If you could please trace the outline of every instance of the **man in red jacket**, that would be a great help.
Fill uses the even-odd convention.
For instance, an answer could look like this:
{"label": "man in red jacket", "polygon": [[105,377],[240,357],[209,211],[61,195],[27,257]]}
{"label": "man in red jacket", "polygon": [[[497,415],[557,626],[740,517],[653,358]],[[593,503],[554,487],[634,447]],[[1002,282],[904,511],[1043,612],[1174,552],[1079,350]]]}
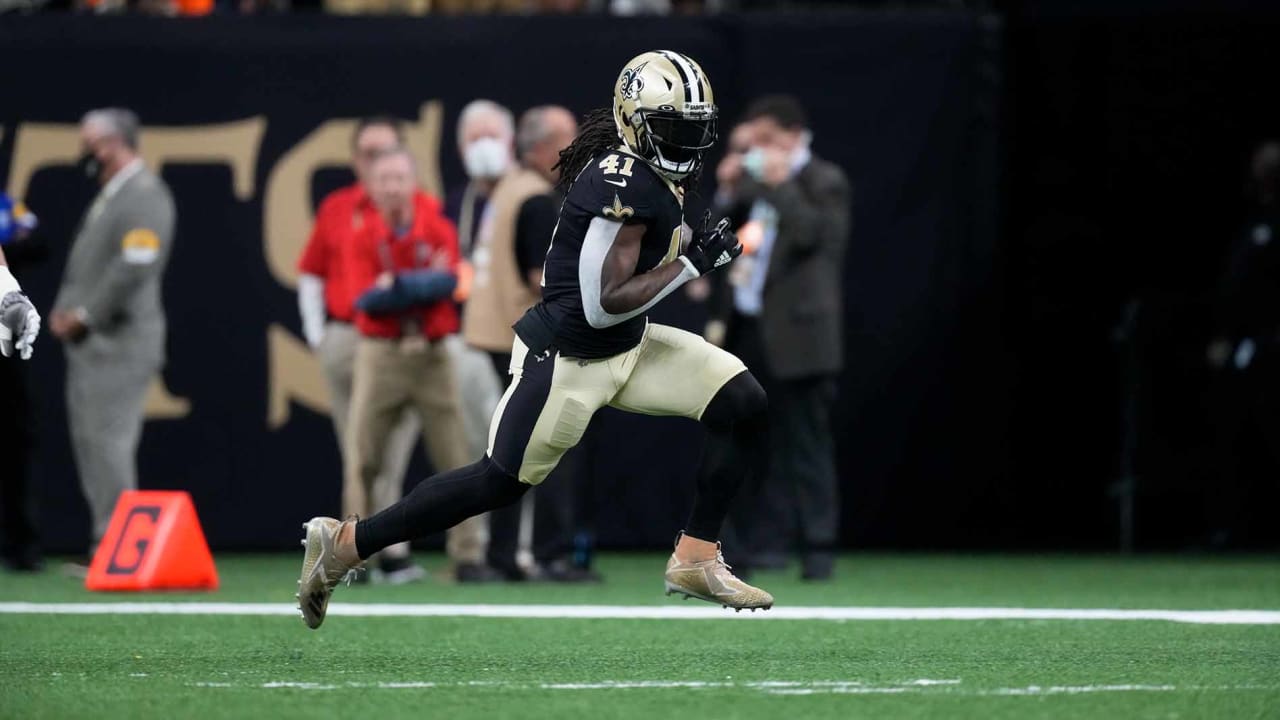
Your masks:
{"label": "man in red jacket", "polygon": [[[380,474],[388,435],[408,408],[420,418],[428,454],[439,471],[466,465],[469,459],[462,431],[457,385],[444,339],[459,329],[459,317],[452,297],[459,258],[456,229],[443,215],[439,202],[417,188],[414,160],[406,149],[396,148],[381,152],[372,162],[368,191],[374,207],[353,239],[349,277],[355,297],[356,326],[361,336],[356,348],[345,486],[350,491],[343,504],[360,516],[381,510],[399,500],[399,489],[374,482]],[[485,545],[473,541],[480,533],[456,532],[450,534],[450,555],[457,563],[482,562]],[[383,571],[402,572],[413,566],[408,563],[408,548],[401,545],[383,551]],[[466,521],[484,523],[481,517]]]}

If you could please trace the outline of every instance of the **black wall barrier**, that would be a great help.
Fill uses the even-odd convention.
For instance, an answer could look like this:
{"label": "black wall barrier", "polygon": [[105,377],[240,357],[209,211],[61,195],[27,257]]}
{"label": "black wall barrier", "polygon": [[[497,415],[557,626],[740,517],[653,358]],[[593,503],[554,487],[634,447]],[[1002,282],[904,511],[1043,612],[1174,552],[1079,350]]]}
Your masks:
{"label": "black wall barrier", "polygon": [[[535,104],[557,102],[580,112],[608,103],[612,81],[625,59],[648,48],[675,48],[698,58],[713,80],[721,110],[731,120],[755,94],[789,91],[804,100],[813,119],[814,151],[846,168],[855,186],[854,228],[847,265],[847,365],[837,415],[839,466],[845,490],[846,539],[863,544],[970,544],[991,537],[979,533],[995,484],[1007,480],[1007,384],[1002,378],[994,309],[998,204],[999,26],[979,15],[854,15],[627,21],[607,17],[468,19],[215,18],[191,22],[128,18],[0,18],[0,66],[7,71],[0,105],[0,180],[39,214],[54,251],[47,262],[29,268],[22,280],[42,310],[50,308],[74,228],[94,191],[69,166],[78,151],[75,123],[86,109],[112,104],[135,108],[144,122],[143,152],[173,188],[179,211],[175,250],[164,287],[170,326],[168,366],[150,408],[139,460],[143,488],[190,490],[213,548],[285,548],[296,542],[299,520],[338,511],[340,467],[317,370],[300,338],[292,269],[319,197],[344,181],[350,118],[387,111],[406,118],[430,190],[461,181],[453,124],[464,102],[486,96],[520,111]],[[601,543],[609,547],[667,544],[686,514],[701,432],[689,421],[636,418],[606,411],[601,443],[592,451]],[[62,353],[46,334],[30,367],[41,431],[36,465],[47,545],[56,551],[83,548],[88,527],[65,432]],[[655,312],[658,320],[699,329],[704,319],[698,306],[680,298]],[[427,472],[419,458],[409,483]]]}

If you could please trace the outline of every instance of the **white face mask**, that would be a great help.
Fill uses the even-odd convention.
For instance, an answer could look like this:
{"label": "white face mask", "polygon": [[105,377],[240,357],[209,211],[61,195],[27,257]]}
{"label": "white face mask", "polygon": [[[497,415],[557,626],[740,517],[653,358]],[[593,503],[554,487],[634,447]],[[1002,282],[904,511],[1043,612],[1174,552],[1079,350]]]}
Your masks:
{"label": "white face mask", "polygon": [[741,161],[742,166],[749,176],[758,181],[762,180],[765,160],[763,148],[758,147],[752,147],[749,151],[744,154]]}
{"label": "white face mask", "polygon": [[474,141],[465,147],[463,154],[464,166],[469,177],[473,179],[492,179],[501,176],[506,170],[510,161],[510,155],[508,144],[498,139],[490,137],[485,137]]}

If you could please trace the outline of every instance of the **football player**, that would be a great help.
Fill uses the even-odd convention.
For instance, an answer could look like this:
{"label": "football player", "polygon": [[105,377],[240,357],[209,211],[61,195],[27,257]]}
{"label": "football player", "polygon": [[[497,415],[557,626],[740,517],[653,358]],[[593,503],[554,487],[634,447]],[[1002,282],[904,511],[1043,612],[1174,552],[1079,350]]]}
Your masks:
{"label": "football player", "polygon": [[22,292],[20,286],[8,268],[3,249],[0,249],[0,354],[8,358],[16,351],[22,359],[29,359],[33,353],[34,343],[40,327],[40,317],[32,304]]}
{"label": "football player", "polygon": [[605,405],[647,415],[687,417],[701,422],[709,435],[697,475],[697,490],[691,514],[665,570],[665,590],[734,608],[767,609],[774,603],[771,595],[736,578],[724,560],[717,540],[731,501],[749,469],[763,465],[767,398],[761,386],[738,358],[685,331],[647,322],[647,311],[682,285],[729,263],[743,250],[724,220],[713,228],[705,217],[699,230],[689,233],[681,218],[685,190],[695,183],[705,153],[716,141],[717,110],[708,78],[696,61],[673,51],[652,51],[627,62],[614,87],[612,107],[589,113],[577,138],[559,157],[566,195],[545,261],[542,298],[517,324],[510,369],[513,379],[491,422],[487,454],[476,463],[428,478],[397,504],[365,520],[317,517],[304,524],[306,549],[299,586],[299,606],[309,628],[322,624],[332,591],[347,573],[384,547],[445,529],[468,517],[512,503],[549,475],[565,452],[578,443],[594,413]]}

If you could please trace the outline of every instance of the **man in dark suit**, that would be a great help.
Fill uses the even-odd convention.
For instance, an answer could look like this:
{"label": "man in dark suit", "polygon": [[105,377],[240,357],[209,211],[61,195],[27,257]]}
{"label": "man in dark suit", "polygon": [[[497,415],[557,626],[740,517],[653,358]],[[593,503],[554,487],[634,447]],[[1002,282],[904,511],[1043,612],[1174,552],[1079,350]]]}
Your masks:
{"label": "man in dark suit", "polygon": [[[843,367],[842,338],[843,259],[850,229],[851,189],[843,170],[812,155],[806,114],[800,104],[790,96],[767,96],[754,101],[731,141],[729,155],[718,170],[720,210],[742,223],[739,235],[750,250],[731,271],[725,313],[721,318],[725,346],[744,360],[757,376],[767,378],[770,401],[771,466],[754,499],[745,500],[734,523],[747,553],[760,565],[782,564],[793,541],[801,552],[804,579],[829,579],[833,569],[833,550],[838,538],[839,499],[830,422],[838,375]],[[777,517],[782,527],[766,526],[765,519]],[[714,341],[718,328],[714,320],[707,336]]]}
{"label": "man in dark suit", "polygon": [[1214,424],[1218,453],[1213,483],[1206,487],[1205,510],[1210,523],[1209,546],[1217,550],[1264,546],[1280,539],[1273,523],[1261,522],[1263,515],[1254,509],[1274,506],[1280,487],[1275,480],[1280,470],[1280,142],[1273,140],[1258,145],[1251,159],[1250,208],[1232,247],[1229,261],[1220,280],[1216,306],[1216,336],[1208,348],[1207,358],[1214,371]]}

